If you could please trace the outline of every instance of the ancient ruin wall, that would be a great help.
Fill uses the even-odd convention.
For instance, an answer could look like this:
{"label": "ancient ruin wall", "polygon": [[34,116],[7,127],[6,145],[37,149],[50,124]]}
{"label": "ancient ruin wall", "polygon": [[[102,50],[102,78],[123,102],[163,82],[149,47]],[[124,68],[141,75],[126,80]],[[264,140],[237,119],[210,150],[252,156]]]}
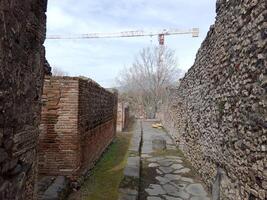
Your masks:
{"label": "ancient ruin wall", "polygon": [[[246,0],[242,1],[226,0],[218,0],[217,5],[217,13],[216,22],[211,28],[196,57],[195,64],[190,68],[177,89],[171,91],[170,103],[163,120],[182,150],[198,170],[208,186],[214,186],[212,191],[224,199],[238,200],[257,199],[263,200],[267,198],[267,100],[267,11],[266,0]],[[215,187],[219,185],[219,191]]]}
{"label": "ancient ruin wall", "polygon": [[78,120],[78,82],[78,78],[60,77],[45,77],[44,88],[42,100],[42,110],[39,141],[39,150],[38,154],[39,160],[39,175],[49,175],[70,175],[75,174],[80,164],[79,153]]}
{"label": "ancient ruin wall", "polygon": [[117,131],[120,131],[121,132],[125,130],[128,126],[130,118],[129,107],[127,103],[122,101],[120,101],[118,102],[117,117]]}
{"label": "ancient ruin wall", "polygon": [[123,128],[124,118],[124,114],[123,103],[119,102],[118,103],[117,118],[117,126],[116,124],[117,128],[117,131],[122,132]]}
{"label": "ancient ruin wall", "polygon": [[25,199],[30,200],[36,198],[34,193],[37,165],[36,145],[39,131],[38,127],[40,120],[41,96],[42,92],[44,67],[44,48],[42,45],[45,39],[46,9],[46,0],[28,0],[24,1],[18,0],[1,0],[0,3],[0,199]]}
{"label": "ancient ruin wall", "polygon": [[112,141],[116,133],[117,104],[117,93],[105,89],[92,80],[79,79],[79,103],[78,126],[78,130],[80,135],[81,153],[81,163],[80,172],[83,173],[94,166],[95,163],[99,158],[106,148]]}
{"label": "ancient ruin wall", "polygon": [[99,158],[102,153],[112,140],[115,135],[116,103],[117,96],[101,87],[93,81],[79,78],[65,77],[46,77],[44,86],[42,115],[40,140],[39,143],[39,171],[40,175],[64,175],[76,179],[84,172],[93,166],[95,161]]}

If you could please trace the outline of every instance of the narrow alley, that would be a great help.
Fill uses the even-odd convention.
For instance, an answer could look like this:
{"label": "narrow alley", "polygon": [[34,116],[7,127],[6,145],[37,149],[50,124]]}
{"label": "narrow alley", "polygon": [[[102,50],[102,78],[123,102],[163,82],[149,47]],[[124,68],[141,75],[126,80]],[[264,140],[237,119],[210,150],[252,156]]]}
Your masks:
{"label": "narrow alley", "polygon": [[133,126],[131,143],[128,150],[128,160],[126,166],[124,167],[123,178],[120,184],[119,193],[119,200],[209,200],[211,196],[205,185],[194,168],[177,147],[173,140],[167,132],[162,126],[156,126],[156,124],[160,125],[157,120],[137,120],[134,126]]}
{"label": "narrow alley", "polygon": [[267,0],[173,0],[169,1],[137,0],[99,1],[0,0],[0,200],[267,200]]}

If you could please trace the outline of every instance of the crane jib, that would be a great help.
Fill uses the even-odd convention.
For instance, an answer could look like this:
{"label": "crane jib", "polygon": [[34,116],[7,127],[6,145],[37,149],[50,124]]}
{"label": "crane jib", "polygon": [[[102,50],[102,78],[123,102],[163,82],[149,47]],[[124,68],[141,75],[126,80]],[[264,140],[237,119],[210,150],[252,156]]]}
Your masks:
{"label": "crane jib", "polygon": [[67,35],[49,35],[45,38],[47,39],[56,40],[66,39],[64,40],[73,39],[88,39],[107,38],[115,38],[124,37],[122,38],[131,37],[139,37],[150,36],[150,37],[154,36],[158,36],[159,38],[159,43],[160,45],[164,45],[164,37],[170,35],[189,34],[191,34],[193,38],[194,37],[198,37],[199,35],[199,28],[193,28],[188,30],[170,29],[164,29],[160,31],[158,31],[146,32],[142,30],[132,31],[126,31],[110,33],[91,33],[87,34]]}

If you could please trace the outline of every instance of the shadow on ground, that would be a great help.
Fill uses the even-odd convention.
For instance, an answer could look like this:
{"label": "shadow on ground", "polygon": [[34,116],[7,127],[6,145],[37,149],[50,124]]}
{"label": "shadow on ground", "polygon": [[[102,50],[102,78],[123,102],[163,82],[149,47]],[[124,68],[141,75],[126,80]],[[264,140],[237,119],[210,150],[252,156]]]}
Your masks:
{"label": "shadow on ground", "polygon": [[123,177],[123,170],[128,156],[127,151],[129,147],[130,137],[131,139],[132,133],[130,132],[125,132],[121,133],[118,133],[114,141],[103,155],[92,171],[90,177],[85,181],[80,190],[71,194],[68,199],[71,200],[118,200],[118,188],[121,181]]}

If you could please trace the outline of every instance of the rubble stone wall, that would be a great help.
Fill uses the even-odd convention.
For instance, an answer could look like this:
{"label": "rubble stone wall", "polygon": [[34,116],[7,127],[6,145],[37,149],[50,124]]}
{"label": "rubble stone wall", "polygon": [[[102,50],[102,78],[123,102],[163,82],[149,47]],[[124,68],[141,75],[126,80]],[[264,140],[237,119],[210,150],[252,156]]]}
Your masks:
{"label": "rubble stone wall", "polygon": [[43,99],[41,130],[39,145],[39,171],[40,175],[62,175],[67,176],[73,179],[77,179],[81,174],[93,166],[94,163],[100,156],[112,140],[116,131],[115,127],[117,95],[103,88],[93,81],[75,77],[46,77],[44,86]]}
{"label": "rubble stone wall", "polygon": [[[211,187],[219,180],[219,193],[220,199],[243,200],[252,199],[259,199],[263,200],[267,198],[267,76],[267,0],[246,0],[242,1],[226,0],[217,0],[217,14],[216,21],[208,33],[197,54],[195,62],[181,81],[177,88],[170,91],[170,98],[165,110],[163,120],[165,125],[187,157],[199,171],[204,181]],[[217,190],[213,186],[214,196]]]}
{"label": "rubble stone wall", "polygon": [[129,107],[127,103],[123,102],[118,102],[117,120],[117,131],[120,131],[121,132],[127,128],[129,121],[130,115],[129,111]]}
{"label": "rubble stone wall", "polygon": [[41,100],[43,81],[45,53],[43,43],[45,39],[46,27],[46,15],[45,15],[47,4],[46,0],[28,0],[24,1],[18,0],[1,0],[0,3],[0,199],[10,200],[15,199],[19,200],[24,199],[30,200],[36,198],[35,192],[35,185],[37,165],[37,153],[36,149],[39,131],[38,126],[40,122]]}

